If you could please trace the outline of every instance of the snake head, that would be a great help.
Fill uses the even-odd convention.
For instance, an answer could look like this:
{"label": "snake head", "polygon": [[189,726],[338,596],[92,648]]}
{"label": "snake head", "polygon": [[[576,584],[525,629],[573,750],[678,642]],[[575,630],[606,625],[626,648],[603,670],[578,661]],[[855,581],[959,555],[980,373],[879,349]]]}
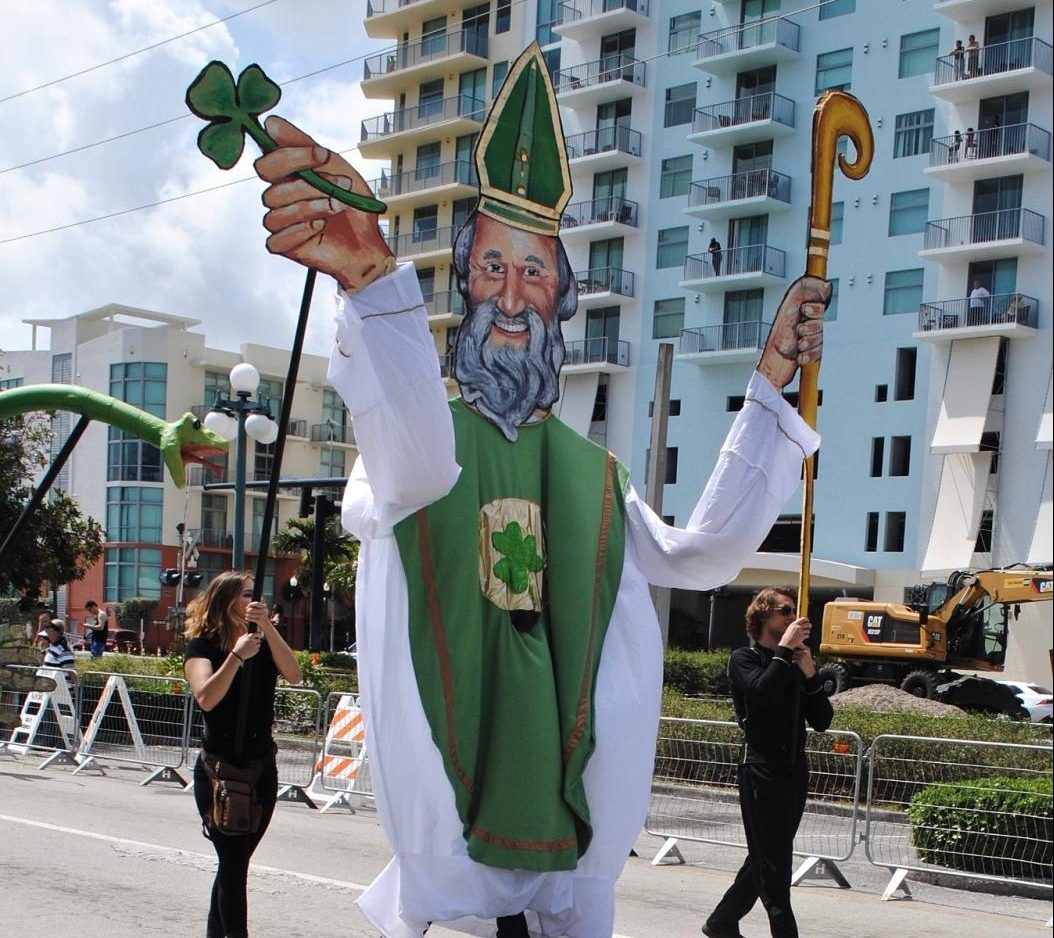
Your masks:
{"label": "snake head", "polygon": [[167,424],[161,433],[161,452],[173,482],[181,489],[185,483],[185,465],[194,463],[199,464],[212,472],[219,468],[206,460],[226,452],[228,444],[223,438],[203,427],[202,423],[190,412],[177,420]]}

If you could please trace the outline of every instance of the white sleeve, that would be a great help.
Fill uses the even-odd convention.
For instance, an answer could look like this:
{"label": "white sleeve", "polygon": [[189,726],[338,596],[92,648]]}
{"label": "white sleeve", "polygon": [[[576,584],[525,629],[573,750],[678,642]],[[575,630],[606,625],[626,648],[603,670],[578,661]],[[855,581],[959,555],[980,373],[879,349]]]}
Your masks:
{"label": "white sleeve", "polygon": [[[405,264],[353,295],[339,292],[336,343],[330,359],[328,378],[345,402],[352,417],[355,439],[363,469],[361,484],[369,487],[370,511],[376,523],[391,524],[449,492],[460,472],[454,457],[453,425],[447,397],[414,266]],[[345,508],[342,514],[353,533],[359,527]]]}
{"label": "white sleeve", "polygon": [[666,525],[631,488],[626,497],[627,527],[640,568],[648,581],[657,586],[699,590],[712,589],[733,580],[763,541],[783,506],[800,483],[802,461],[819,447],[819,438],[763,376],[755,373],[748,386],[746,401],[723,444],[715,469],[684,530]]}

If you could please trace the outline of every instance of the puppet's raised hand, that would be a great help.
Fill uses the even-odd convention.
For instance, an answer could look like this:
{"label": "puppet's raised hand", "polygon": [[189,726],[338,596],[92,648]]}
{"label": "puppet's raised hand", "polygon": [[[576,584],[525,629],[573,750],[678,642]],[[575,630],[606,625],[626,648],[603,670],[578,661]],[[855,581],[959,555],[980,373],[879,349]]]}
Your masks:
{"label": "puppet's raised hand", "polygon": [[394,268],[395,260],[377,224],[376,216],[360,212],[333,198],[323,196],[315,187],[299,177],[306,170],[314,171],[344,192],[369,193],[369,188],[354,168],[339,155],[331,152],[295,126],[274,115],[266,121],[267,130],[279,147],[258,159],[254,165],[259,176],[271,185],[263,193],[263,203],[269,209],[262,222],[269,233],[267,249],[335,277],[345,290],[356,291]]}
{"label": "puppet's raised hand", "polygon": [[789,287],[776,314],[757,369],[778,390],[782,390],[794,378],[799,366],[820,360],[822,353],[824,312],[831,299],[832,287],[830,282],[820,278],[806,276],[800,278]]}

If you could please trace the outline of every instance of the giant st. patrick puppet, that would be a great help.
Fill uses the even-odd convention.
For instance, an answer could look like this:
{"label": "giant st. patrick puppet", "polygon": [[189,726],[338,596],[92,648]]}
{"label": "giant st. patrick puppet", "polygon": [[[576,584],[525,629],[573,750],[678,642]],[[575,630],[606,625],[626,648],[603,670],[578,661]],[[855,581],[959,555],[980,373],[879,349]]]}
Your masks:
{"label": "giant st. patrick puppet", "polygon": [[336,277],[342,291],[329,377],[350,408],[360,452],[343,501],[343,524],[363,542],[358,577],[358,629],[362,692],[378,811],[396,855],[359,901],[369,920],[389,938],[421,936],[431,921],[491,935],[500,916],[502,934],[516,934],[524,910],[532,931],[549,936],[610,938],[614,920],[613,887],[646,815],[660,698],[663,649],[648,584],[704,591],[730,581],[758,546],[799,481],[803,459],[819,440],[779,395],[802,363],[819,360],[827,283],[803,278],[789,289],[712,477],[684,530],[665,525],[641,500],[615,458],[552,416],[564,350],[560,326],[576,314],[576,285],[558,233],[571,190],[557,104],[539,49],[532,45],[513,66],[477,144],[480,202],[454,244],[454,265],[467,310],[454,353],[460,398],[448,401],[414,266],[395,262],[373,215],[323,194],[297,174],[311,170],[343,190],[370,195],[351,165],[278,117],[266,127],[278,147],[256,161],[259,175],[271,184],[264,194],[269,249]]}

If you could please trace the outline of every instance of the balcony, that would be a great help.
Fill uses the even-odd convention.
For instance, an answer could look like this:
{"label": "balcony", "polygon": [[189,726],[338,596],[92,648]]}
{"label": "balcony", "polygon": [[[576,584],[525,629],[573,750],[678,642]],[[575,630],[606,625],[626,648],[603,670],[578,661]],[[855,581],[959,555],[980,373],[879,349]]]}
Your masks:
{"label": "balcony", "polygon": [[1054,70],[1054,50],[1051,45],[1035,37],[1031,37],[982,47],[973,58],[968,51],[960,60],[950,54],[937,58],[933,85],[929,89],[932,94],[950,102],[960,103],[996,95],[1051,87]]}
{"label": "balcony", "polygon": [[400,89],[459,71],[486,66],[489,47],[487,34],[473,30],[459,30],[451,33],[433,34],[366,59],[361,88],[365,97],[382,98],[395,98]]}
{"label": "balcony", "polygon": [[565,341],[565,356],[561,372],[565,374],[594,373],[593,372],[610,374],[628,368],[630,364],[630,347],[627,341],[612,339],[604,336],[577,340]]}
{"label": "balcony", "polygon": [[919,257],[940,262],[958,263],[1014,257],[1025,254],[1042,253],[1045,240],[1045,217],[1028,209],[1014,208],[978,214],[928,221],[924,233],[923,249],[919,253]]}
{"label": "balcony", "polygon": [[792,134],[795,126],[795,106],[793,101],[774,92],[768,92],[696,109],[692,130],[687,136],[690,141],[711,146],[738,145]]}
{"label": "balcony", "polygon": [[578,291],[578,308],[585,309],[616,304],[623,298],[632,298],[635,294],[635,279],[633,273],[614,267],[598,267],[574,273]]}
{"label": "balcony", "polygon": [[429,325],[433,327],[452,326],[460,324],[464,317],[465,311],[465,303],[460,293],[456,291],[444,291],[424,297],[424,304],[427,311]]}
{"label": "balcony", "polygon": [[800,26],[786,17],[773,17],[704,34],[698,39],[695,67],[710,74],[717,75],[734,74],[740,71],[795,61],[799,55]]}
{"label": "balcony", "polygon": [[996,295],[972,300],[968,298],[921,304],[919,312],[919,323],[915,338],[935,343],[947,343],[957,339],[996,336],[1005,336],[1011,338],[1028,338],[1035,335],[1038,324],[1039,300],[1019,293]]}
{"label": "balcony", "polygon": [[573,0],[559,4],[558,19],[552,26],[553,31],[565,39],[581,42],[591,37],[643,26],[648,22],[648,0]]}
{"label": "balcony", "polygon": [[366,34],[372,38],[397,38],[425,21],[448,13],[451,5],[445,0],[367,0],[365,26]]}
{"label": "balcony", "polygon": [[390,212],[397,208],[404,211],[418,204],[425,204],[441,198],[454,200],[477,195],[479,182],[475,166],[472,162],[462,160],[445,163],[419,166],[415,169],[394,174],[385,174],[369,183],[376,197],[388,203]]}
{"label": "balcony", "polygon": [[453,226],[446,226],[442,228],[426,229],[400,235],[391,235],[386,238],[387,243],[398,260],[412,260],[418,263],[442,258],[449,253],[459,229]]}
{"label": "balcony", "polygon": [[310,439],[312,443],[321,443],[351,446],[355,445],[354,433],[352,425],[348,424],[341,425],[333,420],[311,425]]}
{"label": "balcony", "polygon": [[556,71],[553,77],[554,90],[561,104],[573,107],[593,106],[632,93],[642,92],[646,85],[646,63],[638,61],[628,53],[617,53],[589,63]]}
{"label": "balcony", "polygon": [[980,22],[986,17],[997,14],[1018,10],[1022,7],[1021,0],[935,0],[934,7],[935,11],[944,15],[957,22]]}
{"label": "balcony", "polygon": [[640,158],[642,151],[642,136],[640,132],[632,129],[627,125],[618,125],[600,128],[565,137],[565,143],[571,168],[584,168],[590,172],[594,172],[623,167],[629,163],[631,158],[635,160]]}
{"label": "balcony", "polygon": [[1004,127],[983,128],[972,134],[931,139],[929,166],[924,171],[946,182],[966,182],[994,176],[1049,170],[1051,157],[1051,134],[1034,124],[1023,123]]}
{"label": "balcony", "polygon": [[755,170],[691,183],[689,194],[689,203],[683,212],[694,217],[716,220],[744,214],[767,213],[784,209],[790,204],[791,178],[771,170]]}
{"label": "balcony", "polygon": [[561,235],[566,236],[586,232],[591,235],[608,234],[615,236],[620,233],[629,234],[637,230],[638,222],[638,203],[617,196],[610,196],[591,201],[575,203],[567,206],[561,218]]}
{"label": "balcony", "polygon": [[676,358],[702,366],[756,361],[765,343],[771,324],[756,320],[724,323],[704,327],[684,329],[680,332],[679,344]]}
{"label": "balcony", "polygon": [[785,251],[765,245],[758,244],[732,248],[720,252],[720,260],[708,253],[701,255],[689,255],[685,261],[681,287],[702,292],[716,292],[732,289],[746,289],[780,284],[785,280],[786,256]]}
{"label": "balcony", "polygon": [[[233,546],[233,531],[228,530],[196,529],[189,532],[195,539],[196,546],[204,548],[217,549],[230,551]],[[246,531],[243,536],[243,542],[246,553],[257,554],[260,536],[260,531]],[[272,543],[270,553],[283,556],[291,556],[292,554],[275,550]]]}
{"label": "balcony", "polygon": [[432,141],[439,137],[454,137],[480,131],[488,111],[489,103],[468,95],[460,95],[434,101],[428,101],[387,113],[362,121],[359,150],[363,157],[372,159],[390,157],[398,150],[411,149],[418,144]]}

